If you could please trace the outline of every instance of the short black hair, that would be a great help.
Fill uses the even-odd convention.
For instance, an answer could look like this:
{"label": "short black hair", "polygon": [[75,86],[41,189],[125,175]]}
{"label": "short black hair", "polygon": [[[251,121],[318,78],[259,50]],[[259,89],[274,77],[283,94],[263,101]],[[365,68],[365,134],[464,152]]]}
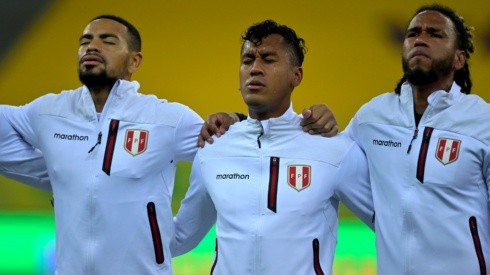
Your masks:
{"label": "short black hair", "polygon": [[140,52],[142,47],[142,44],[141,37],[138,30],[137,30],[135,26],[128,21],[116,15],[104,14],[105,15],[100,15],[89,21],[91,22],[100,19],[107,19],[115,21],[123,25],[127,28],[129,36],[129,39],[128,44],[130,50],[133,51]]}
{"label": "short black hair", "polygon": [[274,21],[269,19],[259,23],[253,25],[241,36],[243,42],[250,41],[256,45],[260,45],[262,40],[266,37],[272,34],[279,34],[285,39],[288,46],[292,55],[292,64],[296,66],[301,66],[304,60],[304,56],[307,50],[306,48],[304,39],[297,36],[295,31],[289,27],[285,25],[281,25]]}

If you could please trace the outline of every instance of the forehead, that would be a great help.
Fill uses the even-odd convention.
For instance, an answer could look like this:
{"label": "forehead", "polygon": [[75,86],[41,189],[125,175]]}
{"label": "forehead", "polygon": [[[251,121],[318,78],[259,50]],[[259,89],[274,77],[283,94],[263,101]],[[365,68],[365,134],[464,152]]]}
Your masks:
{"label": "forehead", "polygon": [[409,29],[414,28],[435,28],[448,31],[447,32],[454,31],[454,27],[452,21],[448,18],[442,14],[436,11],[423,11],[415,16],[411,21],[408,27]]}
{"label": "forehead", "polygon": [[125,26],[118,22],[110,19],[96,19],[98,20],[91,21],[85,28],[83,32],[83,34],[100,34],[98,33],[114,34],[118,36],[125,36],[126,33],[127,35],[127,29]]}
{"label": "forehead", "polygon": [[285,49],[285,40],[281,35],[277,34],[270,34],[262,39],[258,46],[257,44],[256,44],[251,41],[245,41],[243,45],[243,49],[242,52],[251,52],[259,51],[257,52],[268,51],[276,51]]}

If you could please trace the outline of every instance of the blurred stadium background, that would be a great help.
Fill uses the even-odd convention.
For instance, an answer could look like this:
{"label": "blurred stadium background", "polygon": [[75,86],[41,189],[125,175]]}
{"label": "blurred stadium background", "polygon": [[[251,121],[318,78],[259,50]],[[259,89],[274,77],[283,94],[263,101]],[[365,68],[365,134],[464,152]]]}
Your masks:
{"label": "blurred stadium background", "polygon": [[[406,24],[416,8],[429,2],[417,0],[405,1],[374,0],[370,1],[297,1],[289,0],[259,1],[255,0],[243,1],[210,0],[204,1],[146,0],[142,1],[92,0],[0,0],[0,103],[17,105],[26,103],[43,94],[79,87],[76,69],[78,38],[90,18],[106,13],[120,15],[135,24],[140,31],[143,39],[144,63],[133,78],[140,82],[143,92],[186,104],[204,117],[216,111],[246,111],[238,91],[238,71],[240,35],[252,24],[269,18],[294,28],[305,40],[309,50],[305,58],[303,84],[293,92],[296,112],[315,103],[327,103],[335,112],[340,128],[344,128],[354,113],[362,104],[381,92],[391,91],[401,76],[400,44]],[[54,258],[54,222],[49,193],[33,189],[4,178],[0,176],[0,274],[53,274]],[[474,27],[476,52],[469,61],[474,83],[474,92],[490,101],[490,2],[486,0],[442,0],[438,3],[453,7]],[[374,241],[374,235],[347,210],[342,207],[338,246],[334,268],[335,274],[376,274]],[[213,256],[214,246],[214,230],[193,252],[175,259],[175,274],[208,274]],[[178,208],[187,186],[189,164],[179,164],[173,209]]]}

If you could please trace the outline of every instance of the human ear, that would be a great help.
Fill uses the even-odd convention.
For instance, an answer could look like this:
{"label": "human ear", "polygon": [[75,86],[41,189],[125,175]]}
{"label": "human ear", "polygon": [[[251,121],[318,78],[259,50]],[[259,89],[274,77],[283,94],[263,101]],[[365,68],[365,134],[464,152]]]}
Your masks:
{"label": "human ear", "polygon": [[457,50],[455,54],[453,65],[453,67],[455,71],[459,70],[464,67],[464,66],[466,62],[466,53],[462,50]]}
{"label": "human ear", "polygon": [[142,62],[143,56],[141,52],[132,52],[131,55],[130,62],[128,68],[129,73],[132,74],[138,69]]}
{"label": "human ear", "polygon": [[297,87],[301,82],[303,77],[303,72],[302,67],[295,67],[293,72],[293,76],[292,83],[293,87]]}

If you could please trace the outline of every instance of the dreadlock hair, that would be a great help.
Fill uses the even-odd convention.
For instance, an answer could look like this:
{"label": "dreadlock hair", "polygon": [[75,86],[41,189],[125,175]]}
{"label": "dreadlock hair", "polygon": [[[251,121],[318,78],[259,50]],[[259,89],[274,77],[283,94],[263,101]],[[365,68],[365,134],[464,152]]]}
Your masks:
{"label": "dreadlock hair", "polygon": [[142,47],[142,44],[141,37],[138,30],[128,21],[118,16],[106,14],[102,15],[100,15],[89,21],[91,22],[100,19],[107,19],[115,21],[123,25],[127,28],[129,36],[128,45],[129,43],[129,49],[132,51],[140,52]]}
{"label": "dreadlock hair", "polygon": [[295,66],[301,66],[304,60],[304,56],[307,50],[306,48],[304,39],[298,37],[293,29],[290,28],[285,25],[280,25],[276,22],[272,20],[265,20],[265,21],[252,25],[241,37],[243,42],[250,41],[256,45],[260,45],[263,39],[268,36],[272,34],[279,34],[285,39],[289,49],[288,51],[291,53],[291,63]]}
{"label": "dreadlock hair", "polygon": [[[467,25],[462,17],[455,12],[455,11],[448,7],[437,4],[427,5],[421,7],[417,10],[412,18],[424,11],[434,11],[440,13],[451,20],[455,28],[457,36],[457,45],[458,49],[464,51],[467,61],[470,57],[470,54],[474,52],[473,37],[473,33],[472,35],[473,28]],[[456,71],[454,76],[454,80],[461,88],[461,92],[468,94],[471,92],[472,84],[468,63],[466,61],[464,67]],[[406,81],[405,75],[398,83],[395,89],[395,93],[400,93],[402,84]]]}

